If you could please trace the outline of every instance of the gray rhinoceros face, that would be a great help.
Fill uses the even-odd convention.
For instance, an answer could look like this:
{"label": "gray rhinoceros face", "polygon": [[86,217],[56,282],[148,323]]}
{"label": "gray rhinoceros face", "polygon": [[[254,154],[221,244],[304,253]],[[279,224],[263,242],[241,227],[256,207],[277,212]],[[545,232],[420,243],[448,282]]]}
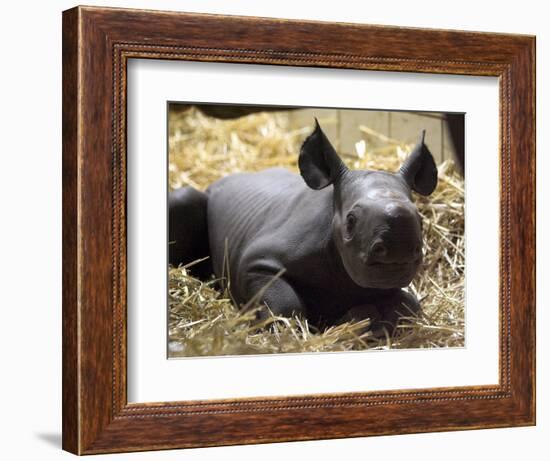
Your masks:
{"label": "gray rhinoceros face", "polygon": [[425,131],[421,135],[420,140],[396,173],[373,171],[352,171],[347,168],[316,121],[314,130],[303,143],[298,161],[301,175],[308,186],[316,191],[332,185],[334,189],[334,200],[332,228],[333,237],[344,266],[351,279],[359,286],[384,289],[403,287],[409,284],[417,271],[422,259],[422,242],[421,219],[411,197],[411,190],[426,196],[433,192],[437,184],[437,170],[433,157],[424,142]]}
{"label": "gray rhinoceros face", "polygon": [[415,275],[422,261],[422,227],[421,218],[416,207],[411,199],[410,187],[400,175],[384,172],[349,171],[335,190],[335,206],[333,222],[333,237],[344,266],[349,276],[357,285],[367,288],[389,289],[407,286]]}

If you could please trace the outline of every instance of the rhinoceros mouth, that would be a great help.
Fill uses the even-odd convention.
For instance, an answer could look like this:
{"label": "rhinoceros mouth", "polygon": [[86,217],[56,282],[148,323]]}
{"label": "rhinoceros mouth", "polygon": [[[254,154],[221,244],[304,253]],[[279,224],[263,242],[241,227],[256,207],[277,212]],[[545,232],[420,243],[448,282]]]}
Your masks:
{"label": "rhinoceros mouth", "polygon": [[421,262],[420,258],[415,260],[406,262],[373,262],[366,265],[366,270],[361,280],[355,280],[359,285],[365,287],[385,289],[403,287],[408,286],[414,277]]}
{"label": "rhinoceros mouth", "polygon": [[385,271],[403,271],[408,269],[412,269],[420,264],[420,259],[415,259],[417,260],[402,262],[371,262],[367,264],[367,266],[378,270]]}

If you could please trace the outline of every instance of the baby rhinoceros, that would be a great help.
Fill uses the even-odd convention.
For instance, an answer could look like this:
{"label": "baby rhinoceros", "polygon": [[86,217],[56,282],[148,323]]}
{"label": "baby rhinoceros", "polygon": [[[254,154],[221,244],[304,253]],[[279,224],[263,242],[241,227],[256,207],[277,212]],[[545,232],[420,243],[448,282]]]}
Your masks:
{"label": "baby rhinoceros", "polygon": [[398,172],[351,170],[345,166],[316,120],[314,130],[304,142],[299,155],[300,176],[282,168],[273,168],[255,173],[232,174],[213,183],[204,193],[188,187],[173,191],[169,197],[169,262],[174,265],[209,256],[211,264],[197,266],[199,277],[206,277],[211,270],[216,277],[228,276],[233,297],[241,306],[253,298],[265,304],[276,316],[300,315],[321,329],[347,321],[371,318],[371,329],[375,335],[393,331],[400,317],[413,315],[420,308],[417,299],[402,289],[411,283],[422,261],[422,221],[411,195],[412,190],[424,196],[431,194],[437,185],[437,170],[433,157],[424,142],[424,134]]}

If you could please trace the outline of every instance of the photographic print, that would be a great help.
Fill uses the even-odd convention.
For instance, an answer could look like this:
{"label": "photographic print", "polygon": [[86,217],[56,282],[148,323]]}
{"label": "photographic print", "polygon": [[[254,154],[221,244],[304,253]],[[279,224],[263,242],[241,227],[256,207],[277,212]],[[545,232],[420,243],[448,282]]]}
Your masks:
{"label": "photographic print", "polygon": [[465,247],[464,222],[464,113],[395,111],[172,102],[168,104],[168,358],[207,356],[464,347],[464,299]]}
{"label": "photographic print", "polygon": [[63,448],[75,454],[89,454],[534,425],[535,421],[535,37],[519,35],[90,7],[77,7],[63,14]]}

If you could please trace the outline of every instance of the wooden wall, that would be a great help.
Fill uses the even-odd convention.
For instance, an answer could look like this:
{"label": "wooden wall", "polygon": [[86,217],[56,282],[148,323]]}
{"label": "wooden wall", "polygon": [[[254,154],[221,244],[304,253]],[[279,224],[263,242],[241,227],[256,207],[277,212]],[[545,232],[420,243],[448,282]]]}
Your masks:
{"label": "wooden wall", "polygon": [[290,128],[295,129],[313,125],[313,117],[317,117],[325,132],[339,152],[349,154],[354,153],[358,142],[369,137],[359,127],[365,127],[401,143],[413,143],[417,140],[422,129],[426,129],[426,142],[437,163],[453,157],[453,149],[446,123],[441,113],[384,111],[325,109],[301,109],[289,112]]}

